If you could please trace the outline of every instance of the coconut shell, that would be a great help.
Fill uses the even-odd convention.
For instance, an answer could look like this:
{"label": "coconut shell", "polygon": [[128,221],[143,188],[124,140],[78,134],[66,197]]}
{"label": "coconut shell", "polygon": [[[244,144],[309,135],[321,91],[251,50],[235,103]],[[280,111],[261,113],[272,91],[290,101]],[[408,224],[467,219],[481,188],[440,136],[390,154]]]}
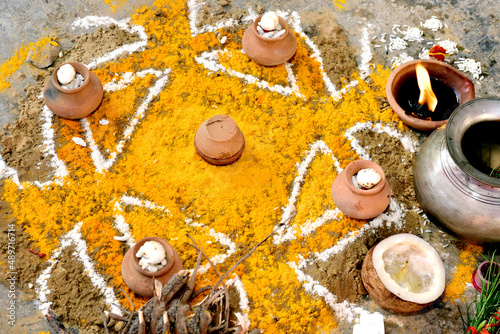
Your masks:
{"label": "coconut shell", "polygon": [[363,262],[361,273],[362,281],[371,298],[377,302],[381,306],[391,311],[401,314],[409,314],[417,312],[432,304],[432,303],[421,304],[404,300],[395,295],[386,288],[378,276],[375,268],[373,264],[373,260],[372,256],[375,246],[370,249]]}

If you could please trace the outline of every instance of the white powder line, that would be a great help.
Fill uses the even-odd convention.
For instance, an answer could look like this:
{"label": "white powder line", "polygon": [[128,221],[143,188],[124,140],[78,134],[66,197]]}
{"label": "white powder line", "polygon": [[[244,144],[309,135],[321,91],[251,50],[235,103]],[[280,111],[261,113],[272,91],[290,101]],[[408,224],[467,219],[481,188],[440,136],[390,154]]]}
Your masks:
{"label": "white powder line", "polygon": [[359,230],[350,232],[342,239],[330,248],[318,253],[313,254],[309,259],[301,258],[298,264],[292,262],[288,263],[295,271],[299,281],[303,282],[303,286],[307,292],[313,295],[317,295],[323,298],[329,307],[331,307],[338,317],[353,323],[355,315],[359,315],[370,312],[347,301],[341,303],[337,303],[337,296],[328,291],[328,289],[315,280],[310,276],[305,274],[302,270],[316,261],[326,261],[343,250],[363,235],[367,233],[373,233],[385,223],[388,227],[395,224],[397,228],[401,228],[404,222],[403,219],[407,211],[403,205],[398,203],[393,199],[391,199],[388,213],[381,214],[370,222],[366,224]]}
{"label": "white powder line", "polygon": [[336,316],[343,320],[353,323],[355,315],[360,315],[366,313],[368,314],[370,312],[358,307],[353,303],[349,303],[346,301],[339,303],[337,301],[337,296],[328,291],[328,289],[315,280],[310,276],[305,274],[295,263],[289,261],[288,265],[294,270],[298,280],[301,282],[305,290],[310,294],[319,296],[323,298],[328,306],[334,311]]}
{"label": "white powder line", "polygon": [[115,229],[119,231],[123,235],[119,237],[115,236],[114,239],[120,241],[125,241],[128,246],[132,247],[136,242],[130,231],[130,227],[128,223],[126,223],[125,219],[122,214],[123,210],[120,204],[120,200],[114,203],[114,210],[118,212],[114,216],[114,225]]}
{"label": "white powder line", "polygon": [[123,195],[120,200],[123,204],[144,207],[153,210],[161,210],[168,214],[170,214],[170,210],[165,207],[161,205],[158,205],[150,201],[146,200],[142,200],[135,197],[130,196],[126,195]]}
{"label": "white powder line", "polygon": [[400,229],[404,223],[403,219],[406,215],[407,210],[403,204],[398,204],[395,199],[391,199],[389,206],[389,211],[378,216],[373,219],[358,230],[349,232],[347,235],[331,247],[321,252],[313,254],[310,258],[299,261],[298,267],[303,268],[318,260],[321,261],[326,261],[331,257],[337,254],[343,250],[349,245],[358,239],[358,238],[367,233],[375,233],[376,229],[381,228],[384,224],[388,227],[395,226]]}
{"label": "white powder line", "polygon": [[346,131],[345,132],[345,137],[351,142],[351,146],[361,159],[365,159],[369,160],[370,158],[363,147],[359,145],[359,141],[353,136],[354,133],[362,131],[367,130],[379,133],[385,133],[391,136],[400,140],[405,150],[415,153],[418,146],[418,142],[407,135],[403,135],[396,130],[376,122],[375,126],[372,122],[358,123],[353,126]]}
{"label": "white powder line", "polygon": [[55,131],[53,127],[52,119],[54,115],[46,105],[44,105],[40,113],[41,127],[43,140],[42,144],[44,148],[43,153],[46,158],[49,158],[50,164],[55,170],[54,175],[54,181],[48,181],[44,183],[37,181],[33,183],[40,188],[41,188],[54,182],[57,184],[61,184],[64,178],[69,175],[69,173],[64,162],[60,160],[57,154],[55,147]]}
{"label": "white powder line", "polygon": [[334,166],[339,174],[342,170],[342,169],[338,160],[333,154],[332,150],[328,147],[324,141],[320,140],[310,145],[310,149],[306,157],[297,167],[297,175],[294,180],[290,197],[289,197],[287,206],[282,209],[283,213],[279,224],[276,228],[277,230],[279,226],[284,226],[273,236],[275,244],[280,244],[286,241],[296,239],[295,235],[295,231],[293,227],[290,223],[290,221],[296,211],[295,204],[299,195],[306,175],[308,171],[309,166],[318,152],[330,155],[334,162]]}
{"label": "white powder line", "polygon": [[239,306],[243,313],[242,317],[244,322],[250,326],[251,322],[249,318],[249,314],[250,310],[248,296],[246,292],[245,288],[239,276],[235,274],[233,274],[233,278],[229,279],[226,283],[227,287],[228,286],[234,285],[239,295]]}
{"label": "white powder line", "polygon": [[154,86],[149,89],[148,95],[137,109],[134,115],[122,135],[122,139],[118,142],[114,152],[110,154],[109,159],[104,158],[93,138],[93,134],[87,119],[83,118],[80,122],[84,131],[86,140],[91,150],[91,157],[98,172],[102,173],[107,170],[113,165],[117,158],[123,151],[125,144],[130,138],[137,125],[145,115],[145,113],[153,99],[163,90],[168,80],[171,70],[169,69],[162,72],[148,71],[148,70],[141,72],[141,75],[151,74],[155,75],[161,73],[162,76],[158,78]]}
{"label": "white powder line", "polygon": [[[204,229],[208,229],[209,235],[215,239],[220,244],[227,247],[228,251],[224,254],[218,254],[210,258],[211,262],[215,265],[222,263],[236,252],[236,244],[226,235],[220,232],[215,231],[214,229],[210,228],[205,225],[201,223],[195,222],[190,218],[186,218],[185,223],[193,227],[203,228]],[[212,268],[209,262],[199,268],[199,273],[200,275]]]}
{"label": "white powder line", "polygon": [[[324,70],[324,65],[320,50],[318,48],[315,44],[303,31],[301,26],[301,22],[299,14],[295,11],[290,13],[291,20],[288,25],[303,38],[308,46],[312,49],[313,53],[310,57],[318,61],[321,75],[327,89],[333,99],[337,101],[341,99],[341,92],[338,91],[334,84],[333,84]],[[285,12],[278,12],[282,15],[286,17],[288,14]]]}
{"label": "white powder line", "polygon": [[365,80],[369,76],[370,72],[370,62],[372,58],[368,29],[370,26],[362,28],[362,36],[360,42],[362,47],[361,50],[362,51],[360,59],[360,64],[359,66],[361,79]]}
{"label": "white powder line", "polygon": [[4,160],[2,155],[0,153],[0,178],[8,178],[12,180],[17,186],[19,189],[23,189],[23,187],[20,182],[19,179],[17,170],[13,168],[7,166]]}
{"label": "white powder line", "polygon": [[309,220],[302,226],[301,226],[299,231],[295,231],[301,234],[303,238],[308,236],[318,228],[325,224],[326,222],[334,220],[340,220],[343,216],[342,212],[337,208],[333,209],[329,209],[324,212],[322,216],[317,219],[313,222]]}
{"label": "white powder line", "polygon": [[294,93],[293,84],[289,87],[285,87],[281,85],[272,85],[268,82],[260,79],[254,76],[249,74],[245,74],[234,70],[230,68],[226,68],[219,63],[219,54],[221,54],[229,51],[214,50],[202,53],[200,56],[196,56],[195,59],[198,63],[202,65],[207,69],[213,72],[225,72],[232,76],[236,77],[245,81],[246,84],[254,84],[263,89],[267,89],[273,92],[278,93],[282,95],[291,95]]}
{"label": "white powder line", "polygon": [[104,85],[103,89],[106,91],[111,92],[120,90],[131,84],[133,80],[137,77],[142,78],[149,74],[159,77],[163,75],[163,71],[151,69],[147,69],[134,74],[134,73],[130,72],[126,72],[122,74],[122,78],[117,82],[115,77],[109,82]]}
{"label": "white powder line", "polygon": [[118,21],[109,17],[92,16],[88,16],[83,18],[79,18],[74,21],[72,25],[73,30],[76,28],[83,28],[87,29],[91,27],[95,27],[104,25],[107,26],[114,24],[121,29],[130,33],[139,35],[140,40],[131,44],[126,44],[94,60],[86,66],[91,69],[102,63],[107,62],[116,58],[120,55],[127,52],[132,53],[144,49],[147,45],[147,41],[148,37],[143,26],[129,24],[131,20],[127,19]]}
{"label": "white powder line", "polygon": [[[277,10],[276,13],[285,19],[291,28],[301,36],[309,47],[313,50],[312,58],[316,59],[319,63],[319,68],[327,90],[336,101],[340,100],[342,92],[338,91],[327,75],[324,69],[323,61],[320,55],[321,53],[317,47],[307,35],[303,31],[301,27],[301,22],[299,14],[295,11],[291,13]],[[233,19],[219,22],[212,26],[206,25],[199,29],[197,27],[198,21],[198,13],[201,8],[203,3],[196,0],[189,0],[188,3],[190,29],[192,37],[205,32],[214,32],[223,27],[235,26],[239,23]],[[243,74],[230,69],[226,69],[218,64],[212,63],[215,59],[213,53],[221,52],[220,50],[206,52],[200,56],[195,58],[198,63],[203,64],[206,68],[215,72],[220,71],[230,74],[245,80],[248,83],[255,83],[259,82],[257,78],[249,75],[247,77]],[[252,9],[248,9],[249,15],[242,19],[243,23],[255,20],[258,16]],[[261,82],[257,85],[261,88],[268,88],[269,83],[265,82]],[[352,87],[356,86],[358,82],[354,80],[349,85]],[[285,95],[292,95],[287,89],[285,93],[279,92]],[[276,84],[274,87],[278,88]]]}
{"label": "white powder line", "polygon": [[291,85],[293,93],[298,97],[303,99],[305,100],[304,96],[300,93],[300,90],[296,82],[296,77],[293,72],[292,65],[292,64],[287,62],[286,64],[285,62],[285,67],[287,72],[287,76],[288,80]]}
{"label": "white powder line", "polygon": [[84,265],[84,271],[90,279],[94,287],[104,295],[106,304],[110,307],[111,312],[122,315],[121,310],[112,304],[120,304],[114,293],[113,288],[107,286],[103,277],[95,271],[92,261],[87,253],[87,247],[86,243],[83,239],[80,230],[83,222],[80,222],[69,232],[65,235],[61,237],[60,242],[61,246],[54,252],[52,257],[49,260],[49,266],[45,268],[38,278],[36,280],[38,298],[40,302],[39,308],[44,315],[48,314],[50,306],[53,303],[48,301],[47,297],[50,292],[48,288],[48,281],[50,278],[52,269],[59,259],[62,253],[62,251],[71,245],[75,245],[75,250],[72,255],[78,259]]}
{"label": "white powder line", "polygon": [[226,282],[226,285],[229,286],[234,285],[239,294],[240,299],[239,304],[240,309],[241,309],[247,317],[250,310],[250,309],[248,297],[245,289],[240,277],[236,274],[233,274],[233,278],[232,278]]}

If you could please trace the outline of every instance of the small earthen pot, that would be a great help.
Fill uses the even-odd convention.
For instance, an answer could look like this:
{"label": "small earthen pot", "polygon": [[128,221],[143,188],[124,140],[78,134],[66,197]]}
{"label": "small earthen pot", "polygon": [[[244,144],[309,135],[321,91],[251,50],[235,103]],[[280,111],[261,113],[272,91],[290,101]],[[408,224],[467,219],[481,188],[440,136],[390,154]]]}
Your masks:
{"label": "small earthen pot", "polygon": [[241,157],[244,148],[245,142],[243,134],[232,118],[226,115],[216,115],[202,123],[195,134],[194,143],[197,153],[207,162],[214,165],[226,165],[234,162]]}
{"label": "small earthen pot", "polygon": [[76,72],[82,75],[84,79],[82,86],[75,89],[65,89],[59,83],[57,76],[58,71],[63,64],[58,67],[46,83],[43,92],[44,101],[48,108],[55,114],[61,117],[71,119],[79,119],[87,116],[95,110],[101,103],[103,96],[103,87],[98,77],[83,64],[79,63],[69,62],[74,67]]}
{"label": "small earthen pot", "polygon": [[483,261],[473,273],[472,278],[472,283],[475,288],[478,292],[481,292],[483,288],[487,289],[489,284],[491,283],[489,279],[493,280],[500,272],[500,266],[496,262],[492,262],[493,267],[491,271],[492,274],[491,277],[488,277],[488,272],[490,265],[490,261]]}
{"label": "small earthen pot", "polygon": [[[167,241],[158,237],[147,237],[140,240],[126,252],[122,262],[122,276],[125,283],[130,289],[139,295],[145,297],[153,297],[152,283],[153,275],[156,280],[160,281],[163,285],[167,283],[173,275],[183,269],[183,265],[179,255]],[[143,244],[148,241],[158,241],[164,248],[166,253],[167,265],[156,272],[151,272],[143,269],[139,264],[139,260],[135,255]]]}
{"label": "small earthen pot", "polygon": [[456,93],[458,105],[460,105],[475,98],[474,85],[463,73],[451,66],[443,62],[431,59],[419,59],[404,63],[396,68],[389,77],[386,86],[386,93],[389,104],[404,123],[413,128],[423,131],[431,131],[447,123],[448,119],[437,121],[427,120],[418,118],[411,115],[407,115],[397,101],[397,97],[403,84],[407,81],[416,78],[416,64],[420,63],[425,67],[428,72],[430,77],[441,81],[453,89]]}
{"label": "small earthen pot", "polygon": [[[389,204],[391,196],[390,187],[383,170],[379,165],[374,162],[367,160],[357,160],[350,163],[336,178],[332,186],[332,197],[335,204],[344,214],[352,218],[359,219],[368,219],[373,218],[385,211]],[[381,177],[381,179],[373,188],[364,190],[353,185],[352,178],[360,170],[367,168],[374,168]]]}
{"label": "small earthen pot", "polygon": [[295,55],[297,47],[297,42],[295,37],[284,18],[279,17],[279,23],[286,32],[281,36],[277,38],[265,38],[260,35],[257,30],[257,26],[263,16],[261,14],[244,33],[242,41],[243,48],[248,57],[260,65],[269,66],[273,66],[282,64],[291,59]]}

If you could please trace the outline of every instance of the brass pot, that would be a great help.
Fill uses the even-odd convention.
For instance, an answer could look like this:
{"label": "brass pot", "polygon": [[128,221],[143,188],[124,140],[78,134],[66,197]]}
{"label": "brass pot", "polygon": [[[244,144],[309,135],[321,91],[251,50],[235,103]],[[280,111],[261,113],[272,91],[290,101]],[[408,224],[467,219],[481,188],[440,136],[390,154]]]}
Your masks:
{"label": "brass pot", "polygon": [[[470,136],[470,129],[485,124],[500,124],[500,98],[483,98],[470,101],[458,107],[450,117],[445,130],[437,129],[429,136],[420,149],[416,157],[414,168],[414,184],[417,198],[422,208],[431,219],[444,229],[468,241],[477,242],[500,242],[500,179],[492,176],[480,168],[464,150],[471,145],[470,141],[475,139]],[[476,139],[481,140],[487,133],[483,133]],[[498,132],[492,135],[498,136]]]}

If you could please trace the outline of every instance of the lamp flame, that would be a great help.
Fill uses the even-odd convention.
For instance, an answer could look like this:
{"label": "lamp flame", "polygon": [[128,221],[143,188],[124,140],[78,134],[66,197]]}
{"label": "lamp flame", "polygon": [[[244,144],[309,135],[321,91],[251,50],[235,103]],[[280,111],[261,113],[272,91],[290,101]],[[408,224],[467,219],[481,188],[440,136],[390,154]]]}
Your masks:
{"label": "lamp flame", "polygon": [[436,107],[438,102],[437,98],[432,89],[430,78],[428,72],[425,67],[421,64],[416,64],[416,72],[418,85],[420,90],[420,94],[418,102],[421,105],[427,104],[429,110],[432,112],[434,111]]}

